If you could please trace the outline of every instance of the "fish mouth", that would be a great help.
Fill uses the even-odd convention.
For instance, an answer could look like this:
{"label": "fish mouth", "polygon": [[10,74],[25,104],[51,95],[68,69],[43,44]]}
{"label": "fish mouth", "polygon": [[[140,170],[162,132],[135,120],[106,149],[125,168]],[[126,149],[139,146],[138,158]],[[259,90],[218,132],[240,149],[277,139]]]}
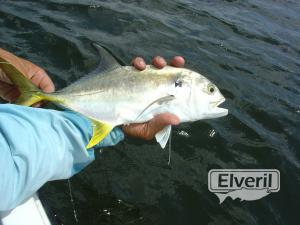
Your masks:
{"label": "fish mouth", "polygon": [[221,100],[214,102],[213,102],[210,104],[213,110],[214,115],[218,117],[220,117],[228,115],[228,109],[217,107],[220,105],[224,102],[225,102],[225,98],[222,98]]}

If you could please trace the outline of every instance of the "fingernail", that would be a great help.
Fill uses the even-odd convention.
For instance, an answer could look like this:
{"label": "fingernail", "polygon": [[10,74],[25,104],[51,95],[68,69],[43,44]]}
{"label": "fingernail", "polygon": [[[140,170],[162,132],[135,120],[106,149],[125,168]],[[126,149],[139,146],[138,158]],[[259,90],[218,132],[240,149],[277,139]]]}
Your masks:
{"label": "fingernail", "polygon": [[164,59],[160,56],[158,56],[157,59],[160,63],[163,63],[164,61]]}
{"label": "fingernail", "polygon": [[139,66],[143,66],[143,60],[139,58],[137,62],[137,63]]}

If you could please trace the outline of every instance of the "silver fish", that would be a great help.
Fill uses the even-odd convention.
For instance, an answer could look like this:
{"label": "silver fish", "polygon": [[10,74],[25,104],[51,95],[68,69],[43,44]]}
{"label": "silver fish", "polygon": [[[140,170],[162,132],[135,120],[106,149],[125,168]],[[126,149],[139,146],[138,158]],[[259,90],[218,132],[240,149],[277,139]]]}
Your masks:
{"label": "silver fish", "polygon": [[[201,74],[188,69],[167,66],[162,69],[158,69],[152,66],[148,65],[145,70],[139,71],[131,66],[121,66],[105,49],[98,45],[95,45],[101,57],[99,68],[65,88],[52,94],[45,93],[38,89],[19,71],[12,65],[0,57],[0,66],[5,72],[13,83],[19,88],[21,95],[15,103],[29,106],[42,100],[46,100],[54,102],[79,113],[88,118],[93,124],[93,135],[86,148],[91,148],[104,138],[114,127],[124,124],[137,123],[141,123],[152,119],[155,115],[167,112],[175,114],[179,117],[181,122],[187,122],[220,117],[224,116],[228,114],[228,110],[223,108],[217,107],[226,100],[216,86]],[[167,126],[161,131],[156,134],[156,139],[160,144],[163,149],[169,138],[171,131],[171,126]]]}

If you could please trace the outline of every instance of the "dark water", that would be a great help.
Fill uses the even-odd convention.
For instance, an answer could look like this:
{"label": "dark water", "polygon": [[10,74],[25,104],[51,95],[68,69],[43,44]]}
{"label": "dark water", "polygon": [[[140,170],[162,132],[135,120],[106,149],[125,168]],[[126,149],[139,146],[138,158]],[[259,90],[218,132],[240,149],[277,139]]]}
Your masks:
{"label": "dark water", "polygon": [[[188,0],[144,1],[140,0],[108,1],[70,1],[66,0],[14,1],[0,0],[0,46],[43,66],[50,74],[58,89],[66,86],[92,69],[97,64],[97,55],[89,43],[99,41],[128,63],[135,56],[139,55],[150,61],[152,56],[159,54],[169,59],[174,55],[183,55],[186,59],[188,68],[201,72],[218,85],[227,99],[226,106],[231,114],[224,118],[181,125],[173,130],[173,151],[171,168],[167,164],[168,154],[155,143],[127,139],[115,147],[95,151],[97,160],[84,171],[70,180],[73,197],[73,206],[69,194],[68,181],[49,182],[40,191],[41,198],[54,224],[157,224],[161,225],[224,224],[299,224],[300,192],[300,136],[300,2],[296,0],[225,0],[205,1]],[[228,199],[220,206],[216,196],[207,190],[207,173],[211,168],[273,168],[281,171],[281,190],[257,201],[250,202]],[[74,216],[73,208],[76,212],[77,222]]]}

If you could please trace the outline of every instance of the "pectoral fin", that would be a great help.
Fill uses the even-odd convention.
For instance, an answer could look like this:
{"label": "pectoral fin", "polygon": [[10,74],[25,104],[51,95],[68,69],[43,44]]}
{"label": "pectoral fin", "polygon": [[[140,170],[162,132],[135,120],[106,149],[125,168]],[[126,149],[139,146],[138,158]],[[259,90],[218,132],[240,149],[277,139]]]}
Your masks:
{"label": "pectoral fin", "polygon": [[150,112],[154,108],[155,104],[162,105],[162,104],[173,100],[176,98],[172,95],[168,95],[166,96],[165,96],[161,98],[157,99],[149,104],[138,116],[135,120],[136,121],[137,121],[141,118],[146,114]]}
{"label": "pectoral fin", "polygon": [[87,118],[91,121],[93,128],[93,133],[92,137],[89,142],[87,146],[86,147],[87,149],[91,148],[96,145],[106,137],[110,132],[113,128],[110,124],[104,123],[100,121],[90,118]]}
{"label": "pectoral fin", "polygon": [[169,139],[171,132],[171,125],[166,126],[163,130],[162,130],[155,135],[157,141],[160,145],[162,148],[166,148],[165,147]]}

